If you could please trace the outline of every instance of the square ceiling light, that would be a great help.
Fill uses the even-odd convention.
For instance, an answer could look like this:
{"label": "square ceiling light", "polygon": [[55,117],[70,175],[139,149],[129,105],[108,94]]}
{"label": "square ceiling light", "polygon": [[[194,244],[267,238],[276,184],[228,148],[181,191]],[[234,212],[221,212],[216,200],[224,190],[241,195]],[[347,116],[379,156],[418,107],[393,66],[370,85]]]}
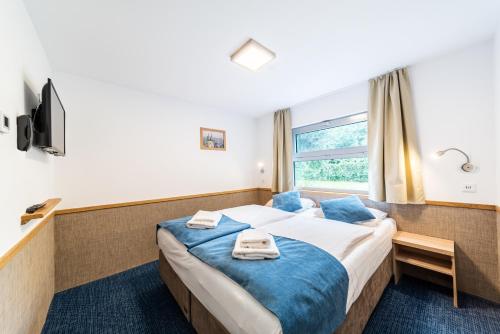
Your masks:
{"label": "square ceiling light", "polygon": [[265,47],[259,43],[252,39],[250,39],[232,54],[230,58],[233,62],[238,64],[252,71],[256,71],[276,57],[275,53]]}

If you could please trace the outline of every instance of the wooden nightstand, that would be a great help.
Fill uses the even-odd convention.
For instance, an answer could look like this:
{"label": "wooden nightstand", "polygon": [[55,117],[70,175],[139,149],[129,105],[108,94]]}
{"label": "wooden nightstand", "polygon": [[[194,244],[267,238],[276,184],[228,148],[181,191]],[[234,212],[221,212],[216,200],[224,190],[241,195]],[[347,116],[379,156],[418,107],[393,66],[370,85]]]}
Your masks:
{"label": "wooden nightstand", "polygon": [[395,283],[398,283],[401,274],[398,262],[402,262],[444,274],[451,276],[453,280],[453,305],[458,308],[456,277],[454,246],[454,241],[405,232],[400,231],[395,234],[393,238],[393,266]]}

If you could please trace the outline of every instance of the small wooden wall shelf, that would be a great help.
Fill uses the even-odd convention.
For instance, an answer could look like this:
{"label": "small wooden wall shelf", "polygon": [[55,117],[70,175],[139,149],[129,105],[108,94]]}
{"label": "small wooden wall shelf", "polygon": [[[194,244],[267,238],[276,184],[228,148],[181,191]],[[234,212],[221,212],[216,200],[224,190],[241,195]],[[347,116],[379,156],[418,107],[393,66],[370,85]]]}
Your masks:
{"label": "small wooden wall shelf", "polygon": [[38,209],[38,210],[31,214],[26,213],[21,216],[21,225],[23,225],[34,219],[37,219],[42,218],[48,214],[61,200],[60,198],[53,198],[46,201],[45,200],[46,205],[42,208]]}

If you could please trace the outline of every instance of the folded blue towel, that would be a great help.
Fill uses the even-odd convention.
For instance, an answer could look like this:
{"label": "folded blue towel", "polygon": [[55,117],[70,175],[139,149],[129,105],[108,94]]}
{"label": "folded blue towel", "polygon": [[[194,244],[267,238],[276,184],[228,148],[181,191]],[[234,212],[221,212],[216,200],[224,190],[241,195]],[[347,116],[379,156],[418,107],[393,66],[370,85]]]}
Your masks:
{"label": "folded blue towel", "polygon": [[193,216],[189,216],[163,222],[157,225],[157,228],[165,228],[175,236],[177,240],[184,244],[188,249],[222,236],[242,231],[251,227],[249,224],[244,224],[236,221],[222,214],[222,218],[216,228],[210,229],[192,229],[187,227],[186,224]]}
{"label": "folded blue towel", "polygon": [[332,334],[345,318],[346,314],[346,305],[349,281],[347,272],[343,265],[333,256],[321,249],[312,245],[301,241],[275,236],[275,241],[281,255],[279,259],[245,261],[232,258],[232,251],[237,237],[235,233],[206,242],[190,249],[189,252],[204,262],[220,271],[237,283],[246,290],[258,301],[271,312],[275,314],[280,321],[284,334],[301,334],[305,333],[324,334]]}

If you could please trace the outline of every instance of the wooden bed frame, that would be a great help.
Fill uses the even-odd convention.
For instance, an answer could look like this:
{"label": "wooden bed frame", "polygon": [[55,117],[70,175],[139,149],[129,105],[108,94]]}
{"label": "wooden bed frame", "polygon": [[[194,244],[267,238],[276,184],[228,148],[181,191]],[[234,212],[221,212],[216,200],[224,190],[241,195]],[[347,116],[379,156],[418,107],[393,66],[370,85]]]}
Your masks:
{"label": "wooden bed frame", "polygon": [[[184,284],[170,265],[160,249],[159,256],[159,266],[161,278],[165,283],[179,305],[183,313],[194,328],[200,334],[229,334],[229,332],[203,305],[196,297]],[[352,305],[347,315],[345,320],[335,332],[334,334],[361,334],[367,323],[372,313],[381,297],[383,292],[390,280],[393,272],[391,252],[385,259],[366,284],[357,300]]]}

